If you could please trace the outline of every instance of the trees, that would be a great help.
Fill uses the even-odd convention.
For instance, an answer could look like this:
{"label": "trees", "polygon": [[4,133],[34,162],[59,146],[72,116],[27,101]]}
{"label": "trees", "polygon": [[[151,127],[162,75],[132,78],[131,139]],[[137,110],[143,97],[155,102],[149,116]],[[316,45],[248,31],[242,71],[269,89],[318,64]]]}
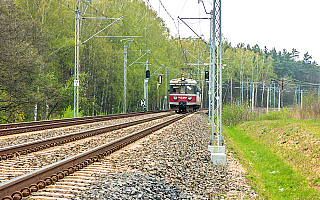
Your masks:
{"label": "trees", "polygon": [[310,53],[306,52],[303,57],[303,62],[306,63],[311,64],[311,62],[312,56],[308,54]]}
{"label": "trees", "polygon": [[31,41],[34,35],[34,31],[38,28],[37,24],[31,22],[25,19],[25,13],[21,10],[17,8],[13,1],[9,0],[6,0],[1,2],[0,9],[0,25],[1,29],[0,40],[0,65],[1,69],[0,82],[0,92],[1,96],[0,103],[0,121],[5,122],[11,122],[20,121],[26,117],[28,111],[28,107],[34,103],[37,97],[36,95],[37,85],[41,82],[38,75],[40,67],[44,64],[43,59],[39,54],[38,50],[35,48],[35,44]]}
{"label": "trees", "polygon": [[[9,122],[25,120],[42,120],[62,115],[65,109],[73,107],[74,36],[74,12],[71,5],[75,5],[76,1],[72,0],[57,1],[37,0],[15,0],[16,4],[11,0],[2,0],[0,11],[0,112],[1,122]],[[132,41],[128,54],[128,64],[132,63],[146,52],[143,50],[152,50],[138,61],[145,63],[137,63],[127,69],[127,109],[131,111],[143,110],[137,106],[143,97],[143,81],[145,77],[145,64],[147,60],[151,64],[149,68],[152,73],[164,65],[157,73],[164,74],[165,68],[171,67],[168,74],[168,80],[175,78],[189,62],[199,62],[185,51],[187,50],[194,55],[203,63],[208,63],[208,53],[206,45],[201,40],[184,40],[171,36],[169,31],[164,22],[156,13],[141,0],[116,0],[91,1],[86,11],[86,15],[104,17],[124,17],[98,35],[105,36],[142,36]],[[304,61],[298,61],[298,52],[295,48],[290,52],[285,50],[278,52],[274,49],[260,48],[257,44],[251,47],[242,43],[233,48],[227,41],[223,41],[223,56],[225,67],[223,73],[225,79],[232,76],[238,87],[233,96],[237,98],[244,96],[243,101],[250,100],[249,87],[253,88],[255,97],[261,96],[261,105],[263,105],[264,86],[273,78],[291,78],[318,83],[319,70],[315,63],[311,64],[311,56],[306,53]],[[126,42],[123,38],[93,38],[80,47],[80,110],[85,115],[95,115],[122,112],[123,87],[123,49]],[[80,40],[84,41],[95,33],[108,25],[113,20],[81,20],[80,31]],[[156,80],[157,74],[149,79],[149,99],[150,105],[155,105],[156,99]],[[165,92],[162,85],[159,90],[161,99]],[[192,66],[194,75],[208,66],[198,70]],[[243,92],[239,89],[241,85],[248,88]],[[201,75],[193,76],[201,81]],[[256,106],[260,102],[257,97]],[[208,86],[202,83],[204,89]],[[253,87],[251,82],[256,82]],[[258,87],[257,82],[262,83]]]}

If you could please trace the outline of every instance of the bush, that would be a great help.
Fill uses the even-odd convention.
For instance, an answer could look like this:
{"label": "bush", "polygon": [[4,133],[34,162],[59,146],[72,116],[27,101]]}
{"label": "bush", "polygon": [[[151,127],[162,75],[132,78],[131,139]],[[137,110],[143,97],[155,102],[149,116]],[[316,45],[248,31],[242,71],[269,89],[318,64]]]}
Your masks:
{"label": "bush", "polygon": [[316,91],[311,91],[304,95],[303,100],[303,104],[295,108],[292,114],[294,118],[299,119],[320,119],[320,106],[319,99],[318,95]]}
{"label": "bush", "polygon": [[234,102],[231,106],[227,105],[226,105],[223,107],[222,118],[225,124],[229,126],[233,126],[241,122],[245,121],[254,120],[256,117],[257,119],[257,114],[253,112],[249,108],[247,104],[238,105],[235,103]]}
{"label": "bush", "polygon": [[268,112],[268,114],[263,114],[259,116],[259,120],[272,120],[287,119],[292,118],[292,111],[286,108],[284,108],[280,111]]}
{"label": "bush", "polygon": [[[57,115],[59,116],[55,119],[61,119],[70,118],[74,118],[74,110],[71,108],[73,107],[69,105],[68,108],[65,109],[61,115]],[[83,117],[83,113],[81,110],[79,113],[79,117]]]}

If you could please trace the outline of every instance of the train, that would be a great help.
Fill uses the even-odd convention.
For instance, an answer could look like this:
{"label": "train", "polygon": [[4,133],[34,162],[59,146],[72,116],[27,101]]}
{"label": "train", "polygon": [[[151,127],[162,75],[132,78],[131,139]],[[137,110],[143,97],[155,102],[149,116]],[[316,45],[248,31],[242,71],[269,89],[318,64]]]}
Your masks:
{"label": "train", "polygon": [[175,110],[178,113],[184,113],[192,111],[195,111],[201,107],[201,92],[200,88],[195,80],[191,78],[187,78],[181,77],[182,78],[172,79],[170,83],[169,104],[171,109]]}

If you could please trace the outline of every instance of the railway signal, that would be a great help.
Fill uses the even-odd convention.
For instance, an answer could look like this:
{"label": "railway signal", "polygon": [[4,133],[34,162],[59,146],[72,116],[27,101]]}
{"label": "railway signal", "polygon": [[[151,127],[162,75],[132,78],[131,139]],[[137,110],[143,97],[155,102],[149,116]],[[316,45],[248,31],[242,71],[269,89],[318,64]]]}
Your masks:
{"label": "railway signal", "polygon": [[150,70],[146,70],[146,77],[147,79],[150,78]]}
{"label": "railway signal", "polygon": [[160,74],[158,78],[158,83],[161,84],[162,84],[162,76]]}
{"label": "railway signal", "polygon": [[209,71],[205,71],[205,81],[209,81]]}

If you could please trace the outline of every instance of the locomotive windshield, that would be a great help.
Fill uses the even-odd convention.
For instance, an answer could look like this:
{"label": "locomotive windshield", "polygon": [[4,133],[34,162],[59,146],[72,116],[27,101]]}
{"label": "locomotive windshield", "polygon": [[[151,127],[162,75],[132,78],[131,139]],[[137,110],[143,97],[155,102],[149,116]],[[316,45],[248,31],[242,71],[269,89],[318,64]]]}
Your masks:
{"label": "locomotive windshield", "polygon": [[192,85],[170,85],[170,94],[196,94],[197,88],[196,86]]}
{"label": "locomotive windshield", "polygon": [[179,94],[179,86],[170,86],[170,93],[173,94]]}
{"label": "locomotive windshield", "polygon": [[186,86],[187,88],[187,93],[190,94],[195,94],[195,86]]}

